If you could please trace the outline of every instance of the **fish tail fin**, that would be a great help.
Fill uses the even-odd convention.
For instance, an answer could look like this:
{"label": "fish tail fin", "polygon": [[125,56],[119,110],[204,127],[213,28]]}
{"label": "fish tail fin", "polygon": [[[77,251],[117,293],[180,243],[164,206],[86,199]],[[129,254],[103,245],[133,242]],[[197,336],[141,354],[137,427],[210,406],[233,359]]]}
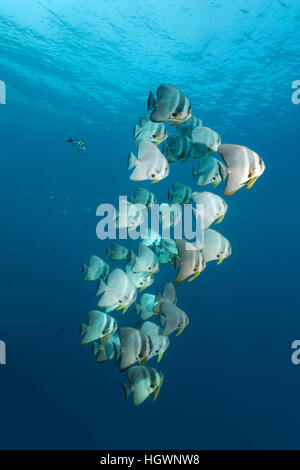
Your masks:
{"label": "fish tail fin", "polygon": [[133,131],[133,135],[134,139],[136,138],[141,131],[141,128],[137,125],[136,124]]}
{"label": "fish tail fin", "polygon": [[85,334],[87,332],[88,326],[86,324],[82,323],[80,325],[80,334],[81,336]]}
{"label": "fish tail fin", "polygon": [[152,315],[153,317],[153,315],[147,312],[142,312],[141,315],[141,319],[144,321],[148,320]]}
{"label": "fish tail fin", "polygon": [[135,304],[134,307],[137,315],[139,315],[141,312],[142,308],[139,304]]}
{"label": "fish tail fin", "polygon": [[221,177],[222,181],[224,181],[227,177],[228,173],[227,172],[227,168],[223,163],[218,161],[219,169],[219,173]]}
{"label": "fish tail fin", "polygon": [[120,361],[122,353],[121,346],[115,343],[113,343],[114,350],[115,362],[117,365]]}
{"label": "fish tail fin", "polygon": [[157,102],[152,92],[153,91],[150,91],[147,103],[147,111],[148,111],[152,109],[156,106]]}
{"label": "fish tail fin", "polygon": [[68,142],[72,143],[73,141],[74,140],[70,137],[69,137],[66,142]]}
{"label": "fish tail fin", "polygon": [[159,335],[163,335],[164,330],[160,325],[158,332]]}
{"label": "fish tail fin", "polygon": [[103,293],[106,289],[106,285],[103,280],[100,279],[98,283],[96,292],[96,296],[98,296]]}
{"label": "fish tail fin", "polygon": [[174,260],[174,265],[175,269],[179,269],[180,265],[180,260],[179,256],[175,255]]}
{"label": "fish tail fin", "polygon": [[95,356],[99,351],[99,346],[97,342],[95,340],[92,345],[92,355]]}
{"label": "fish tail fin", "polygon": [[85,276],[87,274],[88,270],[88,266],[85,264],[83,264],[82,267],[82,276]]}
{"label": "fish tail fin", "polygon": [[134,261],[135,257],[135,255],[133,251],[132,250],[128,250],[127,254],[126,255],[126,260],[125,258],[126,263],[124,264],[132,263],[130,262]]}
{"label": "fish tail fin", "polygon": [[103,350],[100,350],[96,360],[97,363],[102,363],[108,361],[108,358],[105,352],[105,350],[101,349]]}
{"label": "fish tail fin", "polygon": [[202,156],[200,155],[204,153],[201,152],[201,145],[198,145],[194,143],[191,148],[190,153],[190,157],[196,159]]}
{"label": "fish tail fin", "polygon": [[125,397],[127,399],[130,395],[132,391],[130,386],[128,384],[124,383],[122,383],[122,385]]}
{"label": "fish tail fin", "polygon": [[193,178],[196,179],[199,175],[200,171],[199,173],[199,169],[198,169],[193,166],[192,171]]}
{"label": "fish tail fin", "polygon": [[130,152],[128,158],[128,170],[131,170],[135,165],[136,167],[137,161],[137,159],[133,153],[134,152]]}

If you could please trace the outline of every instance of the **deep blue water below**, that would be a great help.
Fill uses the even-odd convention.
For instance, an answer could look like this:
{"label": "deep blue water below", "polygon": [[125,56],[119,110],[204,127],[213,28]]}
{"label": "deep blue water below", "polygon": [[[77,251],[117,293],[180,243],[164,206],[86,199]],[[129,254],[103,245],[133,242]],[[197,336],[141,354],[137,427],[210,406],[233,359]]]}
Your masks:
{"label": "deep blue water below", "polygon": [[[11,0],[0,4],[0,79],[6,83],[7,104],[0,107],[1,165],[1,235],[0,276],[1,294],[0,339],[6,342],[7,365],[0,365],[0,449],[229,449],[300,448],[299,411],[300,366],[291,364],[291,343],[300,338],[299,271],[299,119],[300,107],[292,103],[292,82],[300,78],[300,4],[291,0],[239,0],[174,0],[137,2],[132,0]],[[260,154],[266,165],[266,171],[250,191],[242,190],[227,200],[229,211],[218,229],[232,242],[233,255],[218,266],[211,262],[196,281],[178,286],[178,303],[190,316],[190,326],[175,339],[159,365],[166,379],[156,403],[150,398],[138,409],[124,399],[120,382],[125,380],[111,362],[100,366],[93,360],[90,349],[79,346],[79,325],[96,306],[95,286],[81,282],[81,266],[93,253],[105,258],[106,243],[96,238],[96,207],[102,202],[117,204],[118,195],[132,194],[137,185],[128,180],[127,156],[132,144],[132,129],[145,109],[150,88],[155,91],[160,83],[173,83],[192,100],[193,112],[221,135],[223,142],[246,145]],[[190,160],[183,165],[172,164],[169,178],[153,186],[147,182],[141,186],[155,190],[160,201],[166,200],[167,191],[176,180],[197,189],[192,179]],[[64,141],[70,135],[88,142],[88,155],[82,155]],[[175,275],[172,266],[163,268],[150,292],[154,292]],[[137,320],[133,308],[121,320],[123,325]]]}

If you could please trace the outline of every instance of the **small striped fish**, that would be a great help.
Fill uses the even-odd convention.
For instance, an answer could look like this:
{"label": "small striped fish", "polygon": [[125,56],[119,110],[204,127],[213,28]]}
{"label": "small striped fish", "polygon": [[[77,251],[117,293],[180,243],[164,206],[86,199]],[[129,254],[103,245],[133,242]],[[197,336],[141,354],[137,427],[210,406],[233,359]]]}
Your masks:
{"label": "small striped fish", "polygon": [[84,151],[87,150],[87,144],[83,141],[79,139],[72,139],[70,136],[68,140],[66,141],[70,143],[71,143],[73,147],[80,151]]}

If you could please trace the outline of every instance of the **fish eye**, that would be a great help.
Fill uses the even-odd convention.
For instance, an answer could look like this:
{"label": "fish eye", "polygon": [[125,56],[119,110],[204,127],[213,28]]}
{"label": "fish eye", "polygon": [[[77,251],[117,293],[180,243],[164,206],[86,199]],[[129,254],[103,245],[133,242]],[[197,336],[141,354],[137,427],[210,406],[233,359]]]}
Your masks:
{"label": "fish eye", "polygon": [[218,258],[221,256],[218,254],[217,257]]}
{"label": "fish eye", "polygon": [[176,117],[177,115],[176,111],[175,113],[172,114],[172,117]]}
{"label": "fish eye", "polygon": [[154,134],[153,133],[152,138],[156,138],[156,134]]}
{"label": "fish eye", "polygon": [[155,178],[155,174],[151,174],[151,177],[154,178]]}
{"label": "fish eye", "polygon": [[143,353],[140,353],[138,356],[139,359],[142,359],[143,357]]}

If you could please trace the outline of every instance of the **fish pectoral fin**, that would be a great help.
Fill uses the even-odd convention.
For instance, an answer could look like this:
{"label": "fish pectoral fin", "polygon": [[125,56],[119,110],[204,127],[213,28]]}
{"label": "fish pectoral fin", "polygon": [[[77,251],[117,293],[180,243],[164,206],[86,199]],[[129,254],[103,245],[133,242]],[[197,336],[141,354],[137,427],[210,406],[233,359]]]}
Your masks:
{"label": "fish pectoral fin", "polygon": [[158,354],[158,358],[157,362],[159,363],[160,362],[162,358],[164,353],[162,352]]}
{"label": "fish pectoral fin", "polygon": [[218,224],[222,222],[224,218],[225,215],[223,215],[219,217],[215,223],[216,224]]}
{"label": "fish pectoral fin", "polygon": [[177,121],[173,122],[171,125],[170,123],[170,127],[172,127],[180,124],[182,122],[180,121]]}
{"label": "fish pectoral fin", "polygon": [[220,260],[219,258],[216,264],[219,265],[223,262],[224,258],[220,258]]}
{"label": "fish pectoral fin", "polygon": [[145,275],[145,278],[147,278],[151,276],[152,274],[153,273],[149,272]]}
{"label": "fish pectoral fin", "polygon": [[249,189],[254,185],[258,178],[258,176],[251,178],[247,185],[247,189]]}
{"label": "fish pectoral fin", "polygon": [[142,286],[144,287],[140,287],[139,292],[141,292],[146,289],[146,286]]}
{"label": "fish pectoral fin", "polygon": [[200,272],[199,271],[195,273],[188,281],[188,282],[192,282],[194,280],[199,276]]}
{"label": "fish pectoral fin", "polygon": [[128,309],[129,308],[124,306],[122,313],[124,315],[127,311]]}
{"label": "fish pectoral fin", "polygon": [[150,184],[154,184],[160,181],[156,179],[157,180],[152,180]]}
{"label": "fish pectoral fin", "polygon": [[155,392],[154,398],[153,401],[155,402],[157,400],[160,390],[160,386]]}
{"label": "fish pectoral fin", "polygon": [[184,328],[180,328],[175,336],[177,337],[178,336],[183,332]]}
{"label": "fish pectoral fin", "polygon": [[213,187],[216,188],[220,183],[220,181],[216,181],[215,183],[214,181]]}
{"label": "fish pectoral fin", "polygon": [[126,308],[126,305],[123,304],[119,305],[120,306],[116,309],[119,310],[123,310],[121,309]]}

